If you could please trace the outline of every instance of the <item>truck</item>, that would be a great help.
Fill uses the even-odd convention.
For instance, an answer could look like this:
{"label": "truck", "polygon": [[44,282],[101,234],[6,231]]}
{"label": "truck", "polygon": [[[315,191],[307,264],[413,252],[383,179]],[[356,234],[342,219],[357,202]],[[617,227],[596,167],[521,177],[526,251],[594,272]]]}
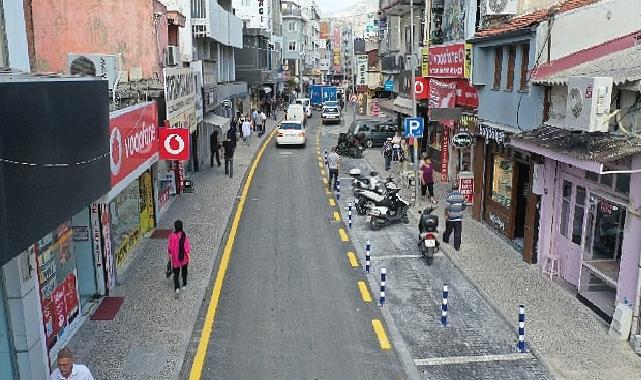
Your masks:
{"label": "truck", "polygon": [[337,101],[337,88],[334,86],[323,86],[322,89],[322,102],[329,101]]}
{"label": "truck", "polygon": [[312,107],[318,109],[322,108],[322,87],[325,87],[321,85],[312,85],[310,88],[310,95],[311,103]]}

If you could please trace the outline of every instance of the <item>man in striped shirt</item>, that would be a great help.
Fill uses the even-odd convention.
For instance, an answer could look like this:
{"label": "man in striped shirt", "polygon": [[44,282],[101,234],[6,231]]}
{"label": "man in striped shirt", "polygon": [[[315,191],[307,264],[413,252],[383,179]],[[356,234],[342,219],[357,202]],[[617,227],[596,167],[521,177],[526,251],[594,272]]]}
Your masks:
{"label": "man in striped shirt", "polygon": [[449,243],[449,239],[452,232],[454,232],[454,247],[456,251],[460,251],[462,227],[463,212],[466,206],[464,197],[458,190],[458,183],[454,182],[452,185],[452,190],[448,195],[446,199],[445,217],[446,219],[446,229],[443,235],[443,243]]}

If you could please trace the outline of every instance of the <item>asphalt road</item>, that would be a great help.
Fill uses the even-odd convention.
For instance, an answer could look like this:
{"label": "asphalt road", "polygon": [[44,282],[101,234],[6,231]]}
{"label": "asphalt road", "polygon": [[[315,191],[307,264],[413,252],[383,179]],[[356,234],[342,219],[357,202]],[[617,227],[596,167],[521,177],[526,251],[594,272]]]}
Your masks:
{"label": "asphalt road", "polygon": [[212,335],[207,351],[202,379],[399,379],[406,378],[395,349],[383,350],[372,327],[372,319],[383,320],[376,302],[364,303],[356,283],[364,278],[360,268],[350,267],[346,253],[354,247],[339,238],[338,229],[344,225],[331,217],[339,209],[330,206],[321,179],[316,150],[316,135],[320,114],[316,112],[307,129],[309,141],[306,148],[275,148],[273,140],[267,147],[253,181],[239,226],[230,264],[224,281]]}

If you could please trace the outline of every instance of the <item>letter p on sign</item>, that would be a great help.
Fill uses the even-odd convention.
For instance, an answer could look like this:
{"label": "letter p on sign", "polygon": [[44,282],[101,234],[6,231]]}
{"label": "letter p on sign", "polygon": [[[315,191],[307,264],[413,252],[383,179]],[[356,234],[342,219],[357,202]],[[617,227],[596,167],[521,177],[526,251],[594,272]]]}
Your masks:
{"label": "letter p on sign", "polygon": [[414,118],[404,118],[404,133],[406,138],[412,137],[419,138],[423,138],[424,128],[424,119],[420,117]]}

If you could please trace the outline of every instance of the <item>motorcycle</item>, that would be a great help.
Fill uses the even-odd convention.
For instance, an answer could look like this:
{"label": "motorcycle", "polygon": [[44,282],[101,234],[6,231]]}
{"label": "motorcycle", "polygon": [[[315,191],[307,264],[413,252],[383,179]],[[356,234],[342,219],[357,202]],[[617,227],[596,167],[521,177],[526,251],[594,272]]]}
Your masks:
{"label": "motorcycle", "polygon": [[392,177],[388,177],[384,182],[376,171],[371,171],[368,177],[363,177],[361,174],[361,170],[356,168],[349,171],[349,175],[353,178],[352,183],[352,188],[354,196],[358,196],[359,193],[364,190],[368,190],[377,192],[380,194],[385,194],[385,189],[384,184],[394,181]]}
{"label": "motorcycle", "polygon": [[350,157],[355,159],[362,158],[363,151],[365,148],[364,140],[364,136],[359,136],[363,134],[358,134],[350,136],[346,133],[340,133],[338,139],[336,148],[336,152],[340,155],[346,155]]}
{"label": "motorcycle", "polygon": [[367,221],[371,230],[377,230],[392,223],[401,222],[405,224],[409,223],[408,211],[409,209],[409,203],[401,198],[399,194],[401,189],[396,187],[394,183],[387,183],[387,193],[384,200],[381,204],[372,206],[367,214]]}
{"label": "motorcycle", "polygon": [[439,220],[437,215],[432,214],[434,210],[433,206],[429,206],[420,212],[420,218],[418,227],[419,229],[419,241],[418,243],[421,253],[426,260],[427,265],[432,265],[434,254],[439,251],[440,245],[438,238],[439,237],[438,228]]}
{"label": "motorcycle", "polygon": [[374,184],[370,182],[370,186],[374,189],[362,189],[355,191],[355,204],[356,210],[359,215],[365,215],[373,206],[382,205],[386,205],[390,203],[387,197],[389,187],[396,188],[395,184],[392,177],[388,177],[385,182],[379,181]]}

